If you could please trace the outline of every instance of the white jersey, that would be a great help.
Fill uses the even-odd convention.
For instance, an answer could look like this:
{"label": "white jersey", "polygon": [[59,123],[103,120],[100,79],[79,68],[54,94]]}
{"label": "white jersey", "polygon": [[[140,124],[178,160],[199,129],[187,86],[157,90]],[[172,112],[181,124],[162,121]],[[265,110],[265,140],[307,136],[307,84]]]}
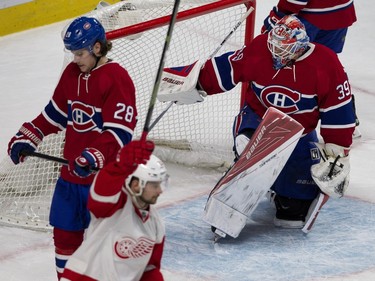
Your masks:
{"label": "white jersey", "polygon": [[79,248],[69,259],[65,267],[64,274],[61,281],[74,280],[83,280],[79,278],[92,278],[92,280],[109,281],[128,281],[140,280],[145,271],[154,269],[154,266],[149,264],[156,244],[163,244],[165,235],[165,226],[155,208],[151,205],[148,211],[139,210],[133,203],[127,190],[123,186],[122,190],[126,195],[126,201],[123,207],[117,210],[113,215],[103,218],[97,218],[92,214],[91,222],[86,234],[86,237],[83,243]]}

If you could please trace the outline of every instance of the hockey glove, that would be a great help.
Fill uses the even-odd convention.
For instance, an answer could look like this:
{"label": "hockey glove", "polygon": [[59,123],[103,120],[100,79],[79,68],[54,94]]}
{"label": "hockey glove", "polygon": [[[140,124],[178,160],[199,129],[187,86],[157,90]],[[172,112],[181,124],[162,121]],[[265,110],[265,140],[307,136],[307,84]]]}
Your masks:
{"label": "hockey glove", "polygon": [[275,6],[271,11],[264,21],[264,24],[261,29],[261,34],[266,33],[270,31],[280,19],[284,17],[285,15],[285,14],[277,9],[279,8]]}
{"label": "hockey glove", "polygon": [[11,139],[8,145],[8,154],[15,165],[24,161],[27,153],[31,153],[35,151],[38,145],[42,142],[43,136],[42,132],[36,127],[32,123],[26,122],[22,126],[15,136]]}
{"label": "hockey glove", "polygon": [[90,176],[93,173],[100,169],[104,166],[105,159],[102,153],[98,150],[94,148],[86,148],[81,154],[81,155],[74,160],[69,166],[70,171],[72,171],[74,175],[83,178]]}
{"label": "hockey glove", "polygon": [[123,147],[119,151],[116,158],[116,165],[120,170],[122,172],[130,174],[134,172],[139,164],[145,164],[150,158],[155,146],[152,141],[148,141],[134,140]]}
{"label": "hockey glove", "polygon": [[334,198],[339,198],[344,195],[346,190],[349,183],[350,164],[349,161],[348,150],[343,147],[330,143],[325,144],[321,144],[317,143],[318,148],[319,148],[322,160],[319,164],[316,164],[311,167],[311,171],[312,177],[317,185],[318,185],[322,192]]}
{"label": "hockey glove", "polygon": [[197,61],[192,64],[185,66],[170,68],[164,68],[160,84],[159,92],[157,97],[159,101],[164,102],[170,101],[174,102],[179,105],[193,104],[195,103],[204,101],[204,98],[207,94],[197,84],[200,71],[201,67],[201,63]]}

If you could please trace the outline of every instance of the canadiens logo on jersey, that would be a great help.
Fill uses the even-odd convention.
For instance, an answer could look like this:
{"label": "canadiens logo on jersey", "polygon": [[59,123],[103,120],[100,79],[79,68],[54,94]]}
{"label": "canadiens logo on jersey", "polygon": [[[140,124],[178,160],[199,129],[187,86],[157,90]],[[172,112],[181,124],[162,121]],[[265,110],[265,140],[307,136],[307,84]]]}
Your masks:
{"label": "canadiens logo on jersey", "polygon": [[274,107],[278,109],[287,114],[291,114],[296,112],[300,110],[296,104],[301,100],[301,94],[298,92],[290,89],[286,87],[275,85],[271,85],[273,86],[264,87],[257,96],[266,107]]}
{"label": "canadiens logo on jersey", "polygon": [[101,127],[101,126],[98,121],[102,120],[101,119],[99,110],[94,107],[80,102],[75,101],[70,104],[70,108],[69,112],[71,113],[71,117],[73,128],[78,132],[86,132],[94,130],[99,127]]}
{"label": "canadiens logo on jersey", "polygon": [[151,253],[153,249],[153,244],[154,246],[155,242],[151,240],[144,237],[138,238],[140,239],[134,240],[133,238],[127,237],[123,237],[117,241],[116,242],[114,246],[114,250],[117,256],[123,259],[134,258],[139,258],[147,255]]}

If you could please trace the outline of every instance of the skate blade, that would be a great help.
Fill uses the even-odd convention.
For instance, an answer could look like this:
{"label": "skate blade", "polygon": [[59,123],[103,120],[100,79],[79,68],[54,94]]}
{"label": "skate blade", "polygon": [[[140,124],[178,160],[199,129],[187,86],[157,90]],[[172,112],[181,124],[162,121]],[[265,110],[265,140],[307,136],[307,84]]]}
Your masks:
{"label": "skate blade", "polygon": [[214,233],[214,243],[217,243],[219,239],[224,238],[226,237],[226,233],[225,233],[222,231],[218,229],[216,229]]}

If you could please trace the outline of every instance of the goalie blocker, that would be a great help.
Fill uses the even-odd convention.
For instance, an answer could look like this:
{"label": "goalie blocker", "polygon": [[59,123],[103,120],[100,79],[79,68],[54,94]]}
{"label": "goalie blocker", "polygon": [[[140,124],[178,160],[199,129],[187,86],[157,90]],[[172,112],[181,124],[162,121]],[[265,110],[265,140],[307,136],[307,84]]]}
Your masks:
{"label": "goalie blocker", "polygon": [[202,63],[199,61],[195,61],[193,64],[185,66],[176,67],[168,68],[164,68],[163,71],[160,83],[158,96],[157,97],[159,101],[164,102],[174,102],[179,105],[183,105],[192,104],[204,101],[204,98],[207,94],[203,91],[197,89],[198,78]]}

